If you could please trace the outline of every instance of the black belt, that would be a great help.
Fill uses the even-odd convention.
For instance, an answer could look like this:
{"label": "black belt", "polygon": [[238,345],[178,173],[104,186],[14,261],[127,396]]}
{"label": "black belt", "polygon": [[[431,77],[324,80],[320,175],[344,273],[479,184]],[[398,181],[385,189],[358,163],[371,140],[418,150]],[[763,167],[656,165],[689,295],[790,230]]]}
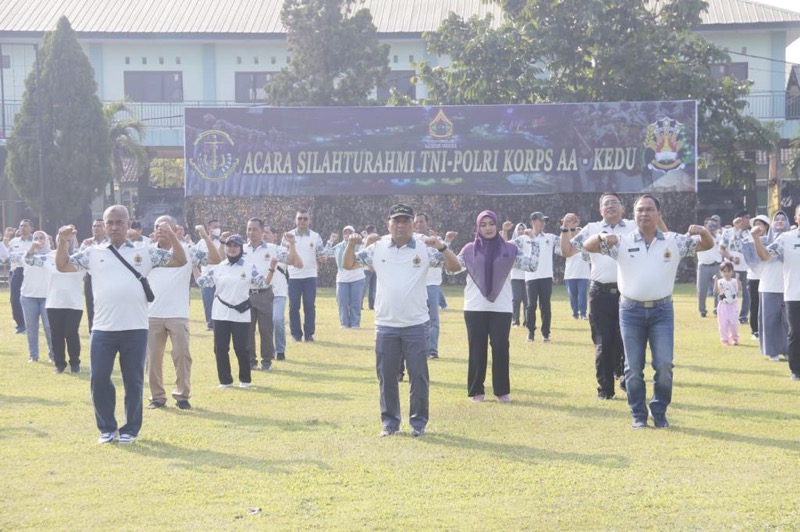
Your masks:
{"label": "black belt", "polygon": [[250,294],[256,294],[261,293],[272,290],[271,285],[270,287],[258,289],[250,289]]}
{"label": "black belt", "polygon": [[620,302],[621,303],[631,303],[639,307],[648,308],[652,308],[660,304],[673,301],[671,295],[657,300],[647,301],[641,301],[635,300],[622,296]]}
{"label": "black belt", "polygon": [[604,283],[593,281],[591,285],[590,289],[593,288],[603,293],[618,294],[619,292],[617,285],[617,283]]}
{"label": "black belt", "polygon": [[700,263],[700,265],[705,266],[716,266],[720,265],[720,262],[716,261],[718,262],[706,263]]}

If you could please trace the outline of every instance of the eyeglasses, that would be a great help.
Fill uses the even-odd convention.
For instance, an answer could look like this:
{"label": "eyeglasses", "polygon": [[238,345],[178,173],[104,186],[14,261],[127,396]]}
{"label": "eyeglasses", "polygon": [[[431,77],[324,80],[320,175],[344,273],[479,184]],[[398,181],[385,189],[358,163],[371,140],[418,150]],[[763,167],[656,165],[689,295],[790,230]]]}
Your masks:
{"label": "eyeglasses", "polygon": [[602,204],[603,207],[614,206],[622,205],[620,204],[622,203],[616,200],[611,200],[613,201],[604,201]]}
{"label": "eyeglasses", "polygon": [[711,229],[715,229],[719,227],[717,224],[713,223],[709,223],[707,226],[707,228]]}
{"label": "eyeglasses", "polygon": [[308,217],[297,217],[296,219],[300,221],[307,220],[311,219]]}

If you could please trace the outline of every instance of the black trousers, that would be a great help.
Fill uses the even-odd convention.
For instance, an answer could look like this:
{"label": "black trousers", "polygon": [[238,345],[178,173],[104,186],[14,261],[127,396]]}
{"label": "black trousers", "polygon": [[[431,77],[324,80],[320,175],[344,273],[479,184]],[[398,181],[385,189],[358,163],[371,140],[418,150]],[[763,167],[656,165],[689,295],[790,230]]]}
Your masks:
{"label": "black trousers", "polygon": [[84,277],[84,296],[87,314],[88,325],[88,329],[91,334],[92,331],[94,312],[93,292],[91,275],[87,273]]}
{"label": "black trousers", "polygon": [[794,374],[800,376],[800,301],[785,301],[788,325],[788,335],[787,352],[790,371]]}
{"label": "black trousers", "polygon": [[464,317],[467,331],[469,350],[468,377],[468,397],[485,394],[484,383],[486,375],[488,350],[490,344],[492,349],[492,382],[494,395],[499,396],[510,394],[509,361],[509,337],[512,315],[508,313],[481,311],[464,311]]}
{"label": "black trousers", "polygon": [[10,290],[10,300],[12,311],[12,316],[18,329],[25,329],[25,322],[20,300],[21,292],[21,288],[24,278],[24,268],[17,268],[11,271],[9,282]]}
{"label": "black trousers", "polygon": [[533,337],[536,331],[536,316],[535,312],[538,304],[541,314],[541,332],[544,338],[550,337],[551,327],[551,306],[552,286],[553,282],[552,278],[533,279],[526,281],[526,286],[528,301],[526,308],[526,319],[529,332],[529,337]]}
{"label": "black trousers", "polygon": [[511,279],[512,295],[512,325],[520,325],[520,308],[522,309],[523,319],[523,326],[527,326],[527,321],[525,318],[525,314],[528,304],[528,300],[526,287],[524,279]]}
{"label": "black trousers", "polygon": [[759,332],[759,301],[760,299],[758,289],[759,291],[760,279],[748,279],[747,283],[747,287],[750,297],[749,322],[752,334]]}
{"label": "black trousers", "polygon": [[609,397],[615,394],[615,378],[624,374],[624,349],[620,330],[619,317],[619,293],[615,283],[602,283],[592,282],[589,289],[589,316],[592,338],[595,348],[595,364],[598,393]]}
{"label": "black trousers", "polygon": [[83,310],[58,308],[46,308],[50,327],[54,363],[57,369],[62,370],[66,368],[66,353],[69,352],[69,364],[72,369],[77,369],[80,365],[80,356],[81,348],[79,332],[79,327],[83,312]]}
{"label": "black trousers", "polygon": [[238,322],[218,320],[213,320],[214,350],[219,380],[220,384],[233,384],[229,354],[231,339],[239,367],[239,383],[251,383],[251,369],[248,348],[248,339],[250,327],[250,322]]}

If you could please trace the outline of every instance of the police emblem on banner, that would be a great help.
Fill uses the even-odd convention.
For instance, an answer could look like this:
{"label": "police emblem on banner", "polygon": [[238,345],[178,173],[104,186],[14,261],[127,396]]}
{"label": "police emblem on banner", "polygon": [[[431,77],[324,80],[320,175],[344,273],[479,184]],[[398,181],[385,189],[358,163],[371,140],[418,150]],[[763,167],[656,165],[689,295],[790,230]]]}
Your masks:
{"label": "police emblem on banner", "polygon": [[688,146],[686,135],[685,126],[677,120],[665,117],[649,125],[646,130],[644,145],[647,150],[646,155],[648,162],[647,166],[651,170],[657,170],[665,172],[677,169],[683,169],[685,166],[682,155],[684,148]]}
{"label": "police emblem on banner", "polygon": [[218,130],[206,130],[198,135],[193,144],[194,157],[189,159],[190,166],[204,179],[210,181],[222,181],[228,178],[236,169],[239,163],[239,159],[235,157],[233,139],[226,132]]}

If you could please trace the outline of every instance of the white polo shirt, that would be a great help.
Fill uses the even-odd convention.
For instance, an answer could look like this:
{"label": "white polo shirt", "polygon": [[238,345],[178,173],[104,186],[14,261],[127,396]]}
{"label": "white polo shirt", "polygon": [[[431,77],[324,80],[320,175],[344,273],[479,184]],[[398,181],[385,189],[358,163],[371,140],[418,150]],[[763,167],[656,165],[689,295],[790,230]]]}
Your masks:
{"label": "white polo shirt", "polygon": [[[734,271],[739,272],[744,272],[748,271],[748,265],[742,252],[744,241],[749,237],[749,230],[738,230],[732,227],[725,230],[722,234],[718,246],[725,247],[729,254],[733,257],[739,258],[739,263],[732,262],[734,267]],[[701,252],[697,252],[699,257]]]}
{"label": "white polo shirt", "polygon": [[45,255],[26,256],[26,263],[32,268],[40,268],[46,273],[47,283],[46,308],[59,309],[83,310],[83,281],[86,271],[68,272],[58,272],[55,263],[55,251]]}
{"label": "white polo shirt", "polygon": [[538,267],[536,271],[530,272],[526,271],[525,276],[526,281],[553,277],[553,257],[554,253],[561,256],[559,239],[555,235],[547,233],[539,233],[531,237],[526,235],[515,238],[514,243],[521,249],[524,256],[528,256],[532,254],[538,255]]}
{"label": "white polo shirt", "polygon": [[303,268],[298,268],[294,266],[289,266],[290,279],[302,279],[316,277],[318,271],[317,256],[324,253],[324,245],[319,234],[311,230],[301,234],[297,228],[290,231],[295,237],[295,246],[296,252],[302,260]]}
{"label": "white polo shirt", "polygon": [[[133,274],[109,249],[110,243],[106,245],[93,246],[73,254],[69,259],[70,264],[91,274],[95,312],[92,330],[109,332],[116,331],[149,329],[149,322],[147,312],[148,305],[142,285]],[[138,248],[131,242],[127,240],[118,250],[121,256],[141,275],[146,277],[153,268],[165,266],[172,258],[172,252],[147,246]]]}
{"label": "white polo shirt", "polygon": [[[205,240],[201,238],[195,245],[194,243],[194,248],[204,252],[208,253],[208,247]],[[220,241],[218,237],[210,237],[215,248],[219,251]],[[204,275],[207,271],[210,265],[206,265],[200,268],[201,275]],[[222,257],[224,260],[225,255],[222,253]]]}
{"label": "white polo shirt", "polygon": [[[288,249],[285,247],[266,242],[262,240],[257,247],[248,242],[244,245],[243,254],[243,258],[248,266],[254,266],[259,273],[266,277],[273,257],[277,257],[279,263],[285,263],[288,259]],[[282,274],[276,270],[273,276],[273,282]]]}
{"label": "white polo shirt", "polygon": [[198,268],[207,264],[208,256],[206,252],[201,250],[197,247],[190,247],[182,243],[187,260],[183,266],[175,268],[156,268],[147,276],[156,299],[148,305],[148,318],[189,318],[190,298],[190,282],[193,268]]}
{"label": "white polo shirt", "polygon": [[566,258],[565,265],[564,280],[580,279],[589,279],[590,275],[590,263],[588,255],[588,252],[583,251]]}
{"label": "white polo shirt", "polygon": [[648,246],[638,228],[635,232],[618,236],[619,242],[611,248],[601,241],[601,252],[617,260],[617,274],[619,291],[623,297],[638,301],[651,301],[665,298],[673,294],[676,275],[680,259],[696,254],[697,239],[671,232],[663,233],[657,230],[656,237]]}
{"label": "white polo shirt", "polygon": [[[343,264],[343,257],[345,249],[347,245],[347,241],[342,241],[331,248],[336,262],[337,270],[336,283],[348,283],[357,281],[365,278],[365,272],[363,267],[359,267],[355,269],[351,270],[344,269]],[[362,249],[362,245],[356,248],[356,253]]]}
{"label": "white polo shirt", "polygon": [[287,264],[283,263],[278,263],[276,266],[276,270],[273,275],[272,279],[273,295],[275,297],[288,297],[288,281],[286,275],[288,268]]}
{"label": "white polo shirt", "polygon": [[406,327],[423,324],[429,320],[426,283],[428,268],[433,267],[441,267],[444,262],[443,254],[431,247],[422,245],[421,241],[411,238],[406,245],[398,248],[393,242],[390,235],[385,235],[376,242],[356,254],[357,263],[370,267],[376,272],[375,324],[379,326],[398,327]]}
{"label": "white polo shirt", "polygon": [[[782,268],[783,276],[784,301],[800,301],[800,230],[794,229],[779,236],[766,248],[770,255],[782,258],[783,264]],[[777,262],[773,260],[768,262]]]}
{"label": "white polo shirt", "polygon": [[232,305],[237,305],[249,299],[251,289],[258,289],[266,287],[264,275],[252,264],[246,263],[244,258],[240,258],[236,263],[232,264],[226,259],[222,263],[211,266],[206,275],[197,280],[200,287],[211,286],[216,286],[215,296],[212,307],[212,320],[238,322],[250,322],[250,310],[240,312],[222,303],[220,299]]}
{"label": "white polo shirt", "polygon": [[[613,225],[604,221],[592,222],[583,227],[579,233],[571,241],[571,245],[576,248],[582,251],[584,250],[583,244],[588,237],[605,232],[606,233],[620,235],[626,234],[636,230],[636,225],[632,220],[626,219],[621,219],[617,224]],[[617,264],[611,257],[598,253],[589,253],[589,257],[591,265],[590,278],[591,281],[602,283],[617,283]]]}
{"label": "white polo shirt", "polygon": [[[483,311],[490,312],[511,313],[513,296],[511,286],[511,277],[506,279],[502,288],[494,302],[488,300],[481,292],[471,275],[467,272],[466,281],[463,310],[468,311]],[[524,255],[524,251],[518,247],[516,256],[512,271],[528,272],[537,270],[538,265],[538,256],[534,255]],[[462,252],[457,257],[462,268],[461,272],[466,270],[466,263]]]}
{"label": "white polo shirt", "polygon": [[[22,267],[24,270],[24,276],[20,291],[20,295],[30,298],[46,298],[47,294],[47,271],[40,267],[33,266],[28,262],[27,250],[23,252],[12,252],[9,254],[12,267]],[[42,254],[38,256],[43,258],[47,256]]]}
{"label": "white polo shirt", "polygon": [[718,234],[716,235],[712,235],[715,245],[710,250],[696,252],[696,255],[698,264],[707,265],[715,265],[721,263],[723,259],[719,246],[722,240],[721,236]]}
{"label": "white polo shirt", "polygon": [[[15,253],[24,255],[33,244],[33,235],[31,234],[26,240],[21,237],[17,237],[13,238],[9,241],[8,250],[11,255]],[[15,268],[24,267],[21,261],[15,263],[12,259],[12,269]]]}

